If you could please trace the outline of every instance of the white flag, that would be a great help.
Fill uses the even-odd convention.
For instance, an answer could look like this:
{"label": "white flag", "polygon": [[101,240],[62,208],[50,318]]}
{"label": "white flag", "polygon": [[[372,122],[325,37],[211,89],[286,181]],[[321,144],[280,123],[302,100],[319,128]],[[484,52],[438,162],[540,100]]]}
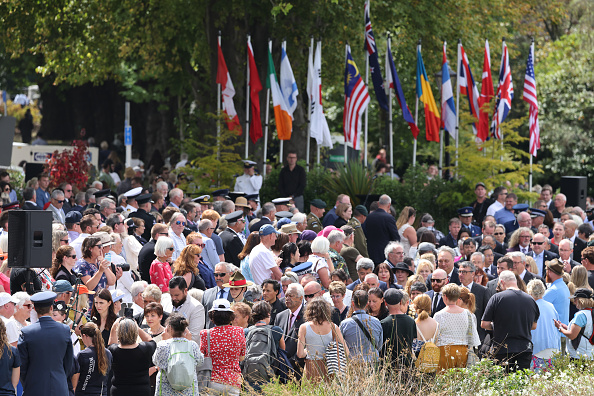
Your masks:
{"label": "white flag", "polygon": [[297,106],[296,98],[299,92],[297,86],[297,85],[286,51],[286,42],[284,42],[282,47],[280,71],[280,88],[283,96],[288,106],[288,111],[292,119],[293,117],[293,113]]}
{"label": "white flag", "polygon": [[310,131],[311,137],[316,139],[317,143],[320,147],[327,147],[332,148],[333,146],[328,125],[323,110],[321,87],[321,41],[318,41],[315,53],[315,58],[310,51],[308,67],[308,78],[307,91],[311,101],[310,116]]}

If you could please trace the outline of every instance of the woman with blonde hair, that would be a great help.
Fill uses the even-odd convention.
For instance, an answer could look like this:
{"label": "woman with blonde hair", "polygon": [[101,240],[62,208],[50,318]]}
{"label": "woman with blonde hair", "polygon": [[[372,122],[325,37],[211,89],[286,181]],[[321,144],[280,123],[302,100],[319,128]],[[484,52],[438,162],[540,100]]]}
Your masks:
{"label": "woman with blonde hair", "polygon": [[526,255],[526,270],[532,273],[537,275],[538,273],[538,268],[536,263],[533,257]]}
{"label": "woman with blonde hair", "polygon": [[[80,327],[82,341],[86,348],[78,354],[76,358],[80,367],[78,373],[74,374],[72,380],[72,384],[75,389],[75,396],[81,396],[85,395],[92,396],[101,395],[99,396],[107,395],[107,384],[108,374],[111,368],[112,358],[111,352],[105,348],[101,332],[95,323],[89,322]],[[83,378],[79,378],[82,373]]]}
{"label": "woman with blonde hair", "polygon": [[441,349],[439,370],[445,370],[452,368],[461,368],[466,367],[468,352],[468,348],[479,346],[480,342],[474,317],[469,311],[457,305],[459,299],[461,294],[461,287],[453,283],[450,283],[443,287],[441,291],[443,300],[446,307],[434,315],[434,319],[439,323],[440,330],[435,344]]}
{"label": "woman with blonde hair", "polygon": [[173,264],[172,272],[174,276],[183,276],[188,286],[188,289],[196,288],[202,290],[206,290],[205,283],[201,277],[198,265],[199,260],[200,262],[202,249],[198,245],[190,244],[183,249],[180,255]]}
{"label": "woman with blonde hair", "polygon": [[406,206],[401,212],[396,222],[396,226],[400,237],[400,242],[402,245],[404,250],[404,254],[408,256],[411,247],[417,247],[417,235],[413,225],[415,221],[416,217],[416,210],[412,207]]}
{"label": "woman with blonde hair", "polygon": [[[421,259],[420,259],[417,265],[416,274],[422,276],[424,280],[422,281],[426,282],[429,276],[430,275],[431,275],[434,270],[435,266],[430,260],[423,258]],[[429,255],[427,256],[435,257],[430,253],[422,255],[424,256]]]}
{"label": "woman with blonde hair", "polygon": [[339,203],[336,207],[335,212],[338,217],[334,223],[334,227],[339,228],[347,224],[352,216],[352,205],[349,203]]}
{"label": "woman with blonde hair", "polygon": [[413,303],[417,316],[416,320],[415,320],[417,332],[417,336],[413,343],[413,350],[417,356],[422,346],[422,345],[429,341],[435,343],[435,339],[437,336],[439,329],[439,323],[430,316],[431,312],[431,299],[427,294],[422,294],[414,298]]}
{"label": "woman with blonde hair", "polygon": [[305,368],[303,374],[303,379],[315,382],[322,380],[328,380],[327,368],[325,358],[325,351],[328,344],[334,340],[343,345],[346,354],[348,357],[348,348],[338,327],[329,320],[331,316],[331,306],[320,296],[309,301],[305,307],[305,311],[304,315],[306,322],[301,325],[298,334],[297,356],[300,358],[305,358]]}

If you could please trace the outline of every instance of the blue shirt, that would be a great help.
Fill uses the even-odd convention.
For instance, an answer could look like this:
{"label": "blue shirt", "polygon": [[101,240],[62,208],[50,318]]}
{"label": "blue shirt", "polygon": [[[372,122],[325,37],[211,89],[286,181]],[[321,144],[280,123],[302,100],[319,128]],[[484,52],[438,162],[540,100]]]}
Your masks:
{"label": "blue shirt", "polygon": [[559,278],[551,284],[551,285],[546,291],[543,297],[544,300],[549,302],[554,305],[555,309],[558,313],[560,321],[565,324],[569,324],[569,307],[570,303],[569,299],[570,293],[568,288],[562,278]]}
{"label": "blue shirt", "polygon": [[513,212],[508,210],[504,208],[496,212],[494,216],[497,223],[500,224],[505,224],[506,222],[513,221],[516,219],[514,214]]}
{"label": "blue shirt", "polygon": [[50,201],[50,196],[49,192],[45,191],[44,191],[40,188],[39,187],[36,191],[36,203],[39,208],[43,210],[46,203]]}
{"label": "blue shirt", "polygon": [[371,362],[379,360],[379,352],[368,339],[354,319],[357,318],[363,325],[374,340],[377,347],[381,348],[383,337],[383,329],[380,321],[376,318],[369,315],[363,310],[357,310],[353,312],[352,317],[345,320],[340,324],[340,330],[344,338],[350,352],[350,356],[356,359],[361,359],[366,362]]}
{"label": "blue shirt", "polygon": [[554,324],[553,319],[559,320],[559,316],[552,303],[539,298],[536,302],[540,312],[540,316],[537,322],[537,327],[535,330],[531,330],[533,347],[533,354],[535,354],[549,348],[560,350],[560,334]]}

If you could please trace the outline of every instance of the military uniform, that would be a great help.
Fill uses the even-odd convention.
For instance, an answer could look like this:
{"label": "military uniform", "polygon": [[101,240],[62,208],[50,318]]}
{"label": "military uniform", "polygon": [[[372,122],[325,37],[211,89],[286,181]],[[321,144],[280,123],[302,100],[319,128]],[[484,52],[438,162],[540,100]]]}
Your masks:
{"label": "military uniform", "polygon": [[367,258],[369,257],[368,253],[366,236],[365,235],[361,223],[355,217],[351,217],[347,225],[351,226],[354,230],[355,237],[354,238],[354,246],[359,252],[363,257]]}
{"label": "military uniform", "polygon": [[151,231],[156,222],[155,217],[143,210],[144,209],[139,209],[129,214],[128,218],[138,218],[144,220],[145,224],[145,230],[142,236],[146,241],[151,240]]}
{"label": "military uniform", "polygon": [[317,233],[318,233],[323,230],[322,224],[320,220],[317,216],[312,213],[309,213],[306,218],[307,220],[307,229],[311,230]]}

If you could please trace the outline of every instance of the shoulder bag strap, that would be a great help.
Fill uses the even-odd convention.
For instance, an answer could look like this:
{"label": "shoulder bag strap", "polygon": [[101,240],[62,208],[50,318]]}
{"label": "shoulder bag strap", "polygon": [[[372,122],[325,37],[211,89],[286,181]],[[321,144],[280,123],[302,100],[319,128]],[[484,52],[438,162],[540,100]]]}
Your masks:
{"label": "shoulder bag strap", "polygon": [[434,343],[439,331],[439,322],[437,322],[437,326],[434,334],[430,341]]}
{"label": "shoulder bag strap", "polygon": [[368,331],[359,319],[355,317],[353,317],[353,319],[357,324],[359,327],[363,332],[366,337],[370,342],[377,351],[376,341],[375,343],[375,341],[373,337],[372,338],[370,334]]}
{"label": "shoulder bag strap", "polygon": [[423,342],[427,342],[427,341],[419,328],[418,325],[414,324],[416,325],[417,332],[420,334],[423,341]]}

